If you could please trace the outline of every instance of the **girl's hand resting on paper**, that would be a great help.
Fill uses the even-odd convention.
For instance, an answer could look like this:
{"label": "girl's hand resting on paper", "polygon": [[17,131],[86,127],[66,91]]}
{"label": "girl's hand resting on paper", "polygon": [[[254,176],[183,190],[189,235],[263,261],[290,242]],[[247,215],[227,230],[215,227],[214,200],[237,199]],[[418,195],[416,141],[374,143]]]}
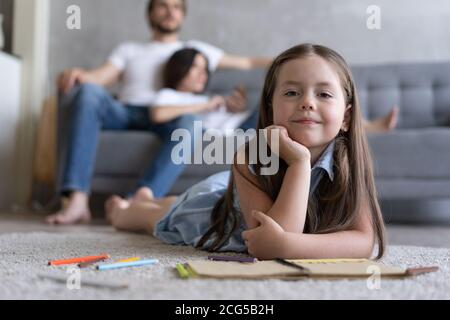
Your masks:
{"label": "girl's hand resting on paper", "polygon": [[252,214],[253,218],[258,221],[260,225],[258,227],[243,232],[242,236],[244,240],[248,251],[250,255],[261,260],[270,260],[278,258],[282,256],[284,244],[284,238],[285,232],[279,224],[270,217],[263,213],[258,211],[253,211]]}
{"label": "girl's hand resting on paper", "polygon": [[[265,129],[266,132],[267,142],[272,151],[278,154],[279,157],[281,158],[290,166],[296,163],[306,161],[310,162],[311,154],[308,148],[290,138],[287,129],[282,126],[271,125]],[[278,129],[279,135],[278,152],[276,152],[275,146],[272,146],[272,134]]]}

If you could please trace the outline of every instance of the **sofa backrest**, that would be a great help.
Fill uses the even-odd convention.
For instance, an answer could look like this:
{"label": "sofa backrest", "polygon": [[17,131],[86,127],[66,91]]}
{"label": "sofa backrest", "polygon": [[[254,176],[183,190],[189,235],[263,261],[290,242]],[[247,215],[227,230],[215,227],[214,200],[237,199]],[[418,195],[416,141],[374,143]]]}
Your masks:
{"label": "sofa backrest", "polygon": [[394,104],[400,107],[399,128],[413,128],[450,125],[450,62],[448,63],[424,63],[392,64],[365,66],[354,66],[352,70],[356,83],[363,112],[368,119],[373,119],[388,113]]}
{"label": "sofa backrest", "polygon": [[[395,104],[400,107],[399,128],[415,128],[437,126],[450,126],[450,62],[441,62],[439,63],[417,63],[399,64],[367,65],[353,66],[352,70],[356,83],[363,114],[368,119],[373,119],[387,114]],[[218,71],[213,75],[208,89],[209,93],[228,94],[236,85],[242,85],[247,88],[250,106],[254,108],[258,105],[266,71],[262,69],[248,71],[226,70]]]}
{"label": "sofa backrest", "polygon": [[207,90],[209,94],[214,94],[227,95],[231,93],[235,87],[241,85],[246,88],[249,102],[249,108],[256,108],[259,106],[259,102],[266,73],[266,69],[255,69],[247,71],[233,70],[225,69],[227,70],[219,70],[213,74]]}

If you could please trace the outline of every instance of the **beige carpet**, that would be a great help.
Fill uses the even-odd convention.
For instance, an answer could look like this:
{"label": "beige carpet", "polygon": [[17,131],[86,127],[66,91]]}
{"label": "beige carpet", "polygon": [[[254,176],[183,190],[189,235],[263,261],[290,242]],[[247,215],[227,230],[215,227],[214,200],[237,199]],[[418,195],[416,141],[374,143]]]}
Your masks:
{"label": "beige carpet", "polygon": [[[382,280],[380,290],[372,290],[368,289],[366,280],[314,280],[288,281],[271,280],[263,281],[247,281],[181,280],[173,269],[176,263],[198,258],[203,259],[208,254],[188,247],[167,246],[149,236],[113,232],[110,228],[76,233],[45,232],[37,233],[20,233],[0,235],[0,299],[446,299],[450,298],[450,249],[397,246],[390,247],[384,262],[405,267],[421,265],[440,265],[440,272],[403,280]],[[65,267],[47,267],[48,260],[66,257],[92,255],[107,252],[116,259],[134,256],[159,259],[160,263],[154,266],[108,271],[83,270],[81,274],[82,280],[118,281],[128,283],[130,288],[122,290],[101,289],[82,286],[81,290],[68,290],[65,284],[39,278],[39,274],[57,275],[68,277]]]}

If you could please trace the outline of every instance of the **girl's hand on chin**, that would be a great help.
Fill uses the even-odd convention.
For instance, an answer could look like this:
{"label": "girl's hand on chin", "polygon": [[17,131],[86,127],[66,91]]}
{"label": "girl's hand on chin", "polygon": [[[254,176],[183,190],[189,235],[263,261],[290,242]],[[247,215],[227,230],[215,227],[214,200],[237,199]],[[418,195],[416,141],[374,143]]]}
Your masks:
{"label": "girl's hand on chin", "polygon": [[[287,129],[282,126],[271,125],[265,129],[266,133],[267,142],[273,153],[274,152],[281,158],[290,166],[296,163],[303,162],[310,162],[311,154],[308,148],[290,138]],[[277,130],[279,136],[278,149],[278,153],[276,146],[272,146],[272,136]],[[276,135],[273,136],[276,137]]]}

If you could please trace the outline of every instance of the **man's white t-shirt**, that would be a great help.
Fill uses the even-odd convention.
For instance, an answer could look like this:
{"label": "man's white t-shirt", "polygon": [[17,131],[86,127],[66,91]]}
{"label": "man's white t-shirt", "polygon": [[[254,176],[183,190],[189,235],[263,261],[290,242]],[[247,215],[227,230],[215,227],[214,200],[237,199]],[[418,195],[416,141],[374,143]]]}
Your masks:
{"label": "man's white t-shirt", "polygon": [[108,61],[124,73],[119,91],[119,99],[122,103],[147,107],[152,105],[157,91],[161,89],[162,85],[162,72],[164,65],[173,54],[180,49],[189,47],[197,49],[207,57],[211,71],[215,70],[224,54],[222,50],[218,48],[200,41],[191,41],[183,42],[179,41],[170,43],[153,41],[145,43],[139,43],[131,42],[120,45],[110,56]]}
{"label": "man's white t-shirt", "polygon": [[[232,113],[228,112],[225,106],[221,106],[218,110],[213,111],[200,114],[204,129],[217,129],[224,135],[232,132],[226,132],[231,130],[236,129],[249,117],[250,112],[246,111],[247,112]],[[209,100],[208,96],[173,90],[173,89],[166,88],[161,90],[157,93],[153,102],[153,106],[159,107],[182,106],[207,103]]]}

